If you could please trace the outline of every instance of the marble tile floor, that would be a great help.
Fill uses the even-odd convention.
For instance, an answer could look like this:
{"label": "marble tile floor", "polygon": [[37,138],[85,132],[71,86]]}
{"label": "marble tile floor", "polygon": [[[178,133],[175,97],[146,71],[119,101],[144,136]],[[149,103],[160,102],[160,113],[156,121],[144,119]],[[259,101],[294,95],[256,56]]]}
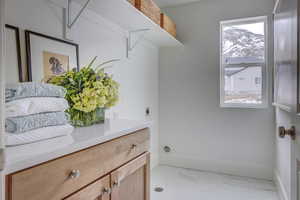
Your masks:
{"label": "marble tile floor", "polygon": [[[226,175],[200,171],[164,166],[158,166],[152,170],[151,185],[151,200],[279,200],[279,198],[274,183],[269,181],[254,179],[250,178]],[[158,192],[154,191],[158,187],[162,187],[164,191]]]}

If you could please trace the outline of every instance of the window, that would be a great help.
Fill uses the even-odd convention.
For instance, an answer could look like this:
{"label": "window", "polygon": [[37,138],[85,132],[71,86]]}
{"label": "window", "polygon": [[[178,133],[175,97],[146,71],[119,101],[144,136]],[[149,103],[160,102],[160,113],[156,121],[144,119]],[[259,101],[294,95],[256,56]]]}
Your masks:
{"label": "window", "polygon": [[255,84],[260,85],[261,83],[261,77],[256,77],[255,80]]}
{"label": "window", "polygon": [[220,103],[221,107],[262,108],[267,106],[267,28],[267,17],[257,17],[255,18],[251,18],[229,21],[225,21],[221,22],[221,42],[220,75]]}

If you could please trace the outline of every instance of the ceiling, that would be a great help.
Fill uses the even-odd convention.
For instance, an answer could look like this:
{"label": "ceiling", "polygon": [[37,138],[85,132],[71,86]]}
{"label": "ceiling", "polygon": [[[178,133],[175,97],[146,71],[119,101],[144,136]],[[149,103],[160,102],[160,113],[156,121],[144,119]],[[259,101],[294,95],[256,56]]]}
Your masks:
{"label": "ceiling", "polygon": [[194,2],[201,1],[199,0],[153,0],[161,7],[167,7],[174,6],[178,5],[183,4]]}

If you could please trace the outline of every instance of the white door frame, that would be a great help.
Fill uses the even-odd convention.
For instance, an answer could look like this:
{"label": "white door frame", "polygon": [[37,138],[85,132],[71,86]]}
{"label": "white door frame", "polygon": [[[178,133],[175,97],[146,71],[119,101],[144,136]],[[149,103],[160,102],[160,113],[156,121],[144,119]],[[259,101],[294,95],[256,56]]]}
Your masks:
{"label": "white door frame", "polygon": [[[0,0],[0,170],[4,168],[4,117],[5,119],[4,112],[4,91],[5,75],[4,77],[5,71],[4,67],[5,49],[5,0]],[[0,178],[1,176],[0,187],[0,200],[4,200],[5,198],[5,183],[5,179],[1,171],[0,172]]]}
{"label": "white door frame", "polygon": [[4,21],[5,13],[5,0],[0,0],[0,169],[4,168],[3,167],[3,163],[1,157],[1,153],[4,146],[4,117],[5,119],[4,112],[4,107],[5,99],[4,101],[5,79],[5,67],[4,69],[5,63],[5,59],[4,61],[5,55],[5,19]]}

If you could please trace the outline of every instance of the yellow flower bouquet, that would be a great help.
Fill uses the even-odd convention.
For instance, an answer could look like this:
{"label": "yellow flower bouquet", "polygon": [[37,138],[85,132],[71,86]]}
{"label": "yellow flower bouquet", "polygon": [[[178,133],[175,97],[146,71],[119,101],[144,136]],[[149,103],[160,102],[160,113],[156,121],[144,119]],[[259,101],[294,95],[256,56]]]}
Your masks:
{"label": "yellow flower bouquet", "polygon": [[64,87],[67,91],[66,98],[69,103],[70,108],[66,111],[70,116],[72,124],[77,127],[82,126],[88,126],[99,123],[103,123],[105,118],[105,109],[109,108],[115,105],[118,101],[119,84],[113,80],[112,76],[104,72],[104,64],[116,61],[117,60],[112,60],[101,64],[96,67],[93,67],[96,57],[88,65],[80,69],[80,71],[73,70],[59,76],[54,76],[47,81],[52,84],[58,85]]}

